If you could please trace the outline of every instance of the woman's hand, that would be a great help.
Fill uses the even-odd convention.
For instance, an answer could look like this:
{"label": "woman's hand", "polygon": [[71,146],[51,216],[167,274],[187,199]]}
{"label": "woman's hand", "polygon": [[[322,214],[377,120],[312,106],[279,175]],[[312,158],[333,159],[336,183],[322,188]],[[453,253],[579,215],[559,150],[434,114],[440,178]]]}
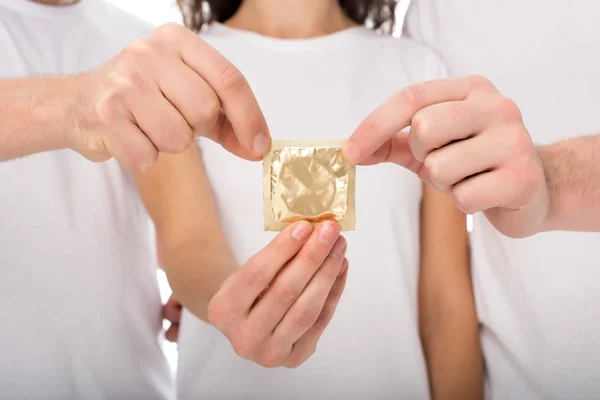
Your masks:
{"label": "woman's hand", "polygon": [[285,229],[268,245],[253,257],[239,270],[228,278],[209,304],[208,310],[210,322],[228,338],[236,352],[242,357],[266,367],[297,367],[313,354],[319,339],[332,317],[345,285],[347,273],[348,262],[345,258],[346,240],[341,236],[338,224],[331,222],[323,222],[314,231],[309,223],[302,221]]}

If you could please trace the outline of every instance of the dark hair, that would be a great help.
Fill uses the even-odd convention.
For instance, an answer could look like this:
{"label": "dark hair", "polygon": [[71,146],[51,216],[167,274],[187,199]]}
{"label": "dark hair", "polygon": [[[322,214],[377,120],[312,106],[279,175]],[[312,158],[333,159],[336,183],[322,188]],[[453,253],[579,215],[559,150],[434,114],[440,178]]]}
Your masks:
{"label": "dark hair", "polygon": [[[224,22],[233,16],[239,8],[243,0],[177,0],[182,13],[186,27],[198,32],[207,25],[214,21]],[[342,8],[351,19],[360,24],[364,24],[374,29],[378,30],[391,31],[394,25],[394,13],[398,0],[338,0]]]}

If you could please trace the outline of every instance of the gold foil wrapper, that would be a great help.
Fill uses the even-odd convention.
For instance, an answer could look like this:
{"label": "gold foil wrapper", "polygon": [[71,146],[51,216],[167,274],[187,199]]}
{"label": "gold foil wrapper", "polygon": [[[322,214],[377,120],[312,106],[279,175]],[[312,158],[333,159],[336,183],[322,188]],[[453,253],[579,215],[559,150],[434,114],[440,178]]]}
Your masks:
{"label": "gold foil wrapper", "polygon": [[264,157],[264,226],[266,231],[279,231],[295,221],[306,220],[312,223],[317,223],[326,220],[336,220],[344,231],[355,230],[355,166],[346,161],[342,154],[344,141],[273,141],[271,151]]}

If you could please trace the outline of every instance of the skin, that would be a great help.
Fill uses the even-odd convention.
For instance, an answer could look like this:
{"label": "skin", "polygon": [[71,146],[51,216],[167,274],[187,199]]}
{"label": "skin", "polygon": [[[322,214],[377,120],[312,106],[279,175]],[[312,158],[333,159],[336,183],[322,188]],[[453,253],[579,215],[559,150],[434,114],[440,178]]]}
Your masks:
{"label": "skin", "polygon": [[246,80],[238,69],[195,34],[181,26],[172,23],[161,26],[146,37],[131,43],[116,56],[96,69],[73,76],[21,78],[0,81],[0,117],[3,123],[0,129],[0,161],[45,151],[71,148],[92,161],[104,161],[114,156],[125,168],[147,170],[155,163],[159,153],[177,154],[186,150],[197,136],[207,137],[221,144],[232,153],[250,160],[259,160],[269,149],[270,137],[267,125],[259,106]]}
{"label": "skin", "polygon": [[484,366],[482,352],[479,339],[479,326],[475,308],[471,279],[469,257],[469,243],[465,215],[457,210],[451,198],[425,185],[421,211],[421,259],[418,292],[419,300],[419,319],[420,335],[428,368],[432,398],[437,399],[459,399],[472,400],[483,399]]}
{"label": "skin", "polygon": [[[262,303],[262,319],[273,314],[277,316],[265,327],[255,326],[247,331],[251,320],[231,310],[245,310],[259,292],[268,294],[275,288],[265,279],[249,294],[243,305],[234,306],[240,293],[247,289],[236,280],[234,263],[222,232],[213,198],[209,196],[194,197],[209,191],[208,182],[198,156],[190,150],[188,155],[175,157],[167,164],[160,162],[151,172],[164,193],[170,193],[174,196],[170,203],[178,207],[164,205],[151,214],[157,215],[171,208],[182,210],[183,205],[190,201],[190,208],[182,211],[180,217],[160,217],[171,220],[172,229],[163,228],[157,223],[162,245],[163,262],[176,291],[175,295],[187,306],[194,307],[201,318],[206,317],[203,311],[208,302],[208,318],[227,335],[238,353],[267,366],[278,365],[274,360],[260,356],[269,342],[264,335],[282,315],[283,310],[273,312],[276,303]],[[421,225],[422,243],[421,275],[419,285],[421,333],[428,366],[432,392],[435,398],[479,398],[483,384],[477,322],[470,283],[466,233],[465,216],[448,197],[439,195],[435,191],[425,190]],[[275,7],[270,1],[246,0],[239,11],[227,24],[236,28],[249,30],[273,37],[286,38],[316,37],[355,25],[345,17],[335,1],[312,0],[300,2],[289,0],[284,7]],[[333,280],[329,277],[318,295],[305,284],[307,277],[300,280],[303,291],[299,288],[289,292],[287,297],[297,299],[295,307],[289,299],[286,316],[295,308],[309,310],[300,325],[306,327],[313,323],[299,340],[301,352],[282,364],[288,366],[297,366],[312,354],[320,336],[332,316],[343,289],[346,271]],[[166,189],[175,176],[188,182],[202,183],[195,191],[176,194],[173,188]],[[243,339],[231,336],[233,332],[258,332],[249,346]],[[301,332],[293,334],[287,330],[280,334],[277,343],[291,343]],[[155,188],[141,191],[148,204],[161,196]],[[186,225],[198,210],[203,210],[202,217],[203,223],[194,228]],[[281,362],[287,350],[273,346],[270,351],[280,355],[274,359]],[[442,279],[451,276],[455,277],[442,293],[438,290]],[[293,283],[299,277],[279,282],[281,293],[288,291],[283,282]],[[140,187],[149,179],[147,174],[137,174]],[[310,304],[312,308],[298,307],[300,299]],[[231,278],[227,284],[218,285],[228,273]],[[261,253],[266,256],[271,247],[267,246]],[[301,271],[291,271],[287,266],[289,277]],[[187,290],[178,289],[180,284],[189,286]],[[178,325],[177,312],[173,322]],[[179,234],[173,233],[180,224]],[[458,380],[457,370],[463,371]],[[285,278],[283,273],[276,280]]]}
{"label": "skin", "polygon": [[350,162],[366,164],[392,162],[405,167],[417,174],[423,181],[452,197],[459,208],[470,214],[483,211],[492,224],[501,232],[512,237],[525,237],[540,231],[549,212],[550,196],[541,160],[524,124],[518,107],[509,99],[505,97],[483,76],[472,76],[419,83],[399,91],[366,118],[348,140],[345,153]]}
{"label": "skin", "polygon": [[[305,221],[298,222],[280,233],[271,243],[242,265],[238,265],[229,247],[219,219],[217,208],[198,149],[193,147],[180,156],[161,155],[156,166],[147,172],[137,174],[136,179],[141,195],[156,226],[162,257],[162,266],[166,273],[176,298],[197,317],[211,323],[227,336],[236,352],[241,356],[266,367],[297,367],[314,352],[318,340],[331,319],[344,288],[349,262],[344,258],[346,243],[336,223],[328,222],[321,224],[315,229]],[[175,323],[170,335],[176,335],[180,314],[178,302],[171,300],[165,308],[165,315],[171,317]]]}

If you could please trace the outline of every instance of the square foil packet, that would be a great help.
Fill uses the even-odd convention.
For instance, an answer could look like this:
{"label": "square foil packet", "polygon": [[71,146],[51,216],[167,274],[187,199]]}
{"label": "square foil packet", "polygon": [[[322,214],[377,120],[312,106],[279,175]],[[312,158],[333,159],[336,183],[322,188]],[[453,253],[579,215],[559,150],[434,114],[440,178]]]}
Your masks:
{"label": "square foil packet", "polygon": [[264,181],[264,227],[266,231],[280,231],[290,224],[299,220],[306,220],[314,224],[327,220],[335,220],[340,224],[342,231],[350,231],[355,229],[355,185],[356,167],[344,159],[342,153],[344,141],[280,141],[272,141],[271,151],[264,157],[263,165]]}

